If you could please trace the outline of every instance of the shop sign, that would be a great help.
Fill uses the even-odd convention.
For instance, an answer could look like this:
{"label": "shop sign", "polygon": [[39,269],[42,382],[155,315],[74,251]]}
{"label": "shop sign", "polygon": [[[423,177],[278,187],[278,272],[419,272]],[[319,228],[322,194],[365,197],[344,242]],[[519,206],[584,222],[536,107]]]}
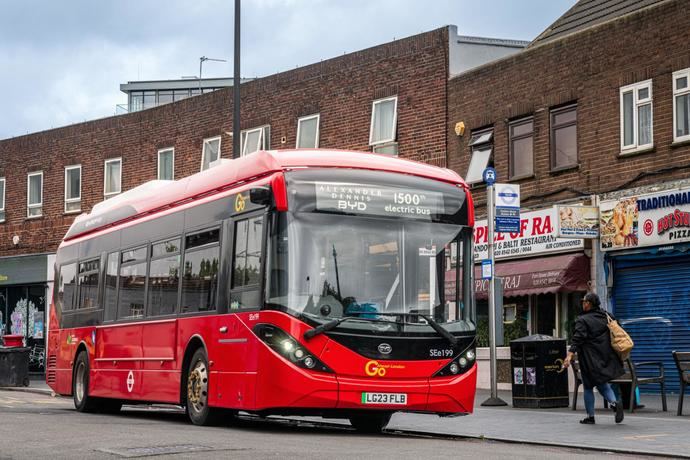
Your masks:
{"label": "shop sign", "polygon": [[618,200],[602,202],[600,206],[601,249],[605,251],[611,250],[672,244],[690,241],[690,190],[686,189],[623,198]]}
{"label": "shop sign", "polygon": [[[552,207],[540,210],[521,213],[519,232],[511,233],[497,233],[494,237],[494,255],[496,259],[504,259],[534,256],[538,254],[555,253],[583,249],[585,242],[581,239],[557,238],[556,219],[556,210]],[[486,220],[478,220],[474,230],[474,257],[476,262],[488,258],[488,232]]]}
{"label": "shop sign", "polygon": [[557,236],[564,238],[586,238],[590,239],[599,237],[599,208],[596,206],[568,206],[556,205],[557,227]]}

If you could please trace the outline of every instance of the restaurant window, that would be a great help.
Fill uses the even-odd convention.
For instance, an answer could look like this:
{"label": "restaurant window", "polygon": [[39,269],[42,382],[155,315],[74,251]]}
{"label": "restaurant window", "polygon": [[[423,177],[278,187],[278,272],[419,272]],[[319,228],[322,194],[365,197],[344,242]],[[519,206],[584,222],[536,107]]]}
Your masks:
{"label": "restaurant window", "polygon": [[204,139],[203,143],[202,154],[202,158],[201,171],[209,169],[211,163],[212,163],[220,158],[220,151],[221,137],[219,136],[214,138]]}
{"label": "restaurant window", "polygon": [[219,256],[220,252],[219,240],[220,234],[218,228],[186,236],[183,267],[181,313],[210,311],[216,309],[216,297],[218,285]]}
{"label": "restaurant window", "polygon": [[552,170],[557,170],[577,166],[578,162],[577,139],[577,105],[570,106],[551,110],[550,120],[551,134],[550,132],[551,155],[551,166]]}
{"label": "restaurant window", "polygon": [[465,180],[467,184],[475,184],[483,181],[483,171],[489,166],[493,148],[493,127],[486,129],[482,129],[472,132],[470,140],[468,144],[471,152],[471,156],[469,165]]}
{"label": "restaurant window", "polygon": [[81,165],[76,165],[74,166],[69,166],[65,168],[65,213],[78,212],[81,210]]}
{"label": "restaurant window", "polygon": [[673,94],[674,124],[674,134],[673,138],[674,142],[690,140],[690,69],[685,69],[673,73]]}
{"label": "restaurant window", "polygon": [[510,180],[528,177],[534,174],[533,140],[534,134],[534,122],[532,117],[514,121],[509,124],[509,133],[510,141],[509,148],[510,150],[509,173]]}
{"label": "restaurant window", "polygon": [[158,172],[157,176],[158,180],[174,180],[174,148],[168,148],[166,149],[162,149],[158,151]]}
{"label": "restaurant window", "polygon": [[320,115],[318,114],[298,118],[297,135],[297,141],[296,148],[318,148],[319,144],[319,131]]}
{"label": "restaurant window", "polygon": [[43,172],[36,172],[28,174],[27,189],[27,216],[29,218],[42,216],[42,212],[43,198],[42,194],[43,182]]}
{"label": "restaurant window", "polygon": [[622,153],[632,152],[649,148],[653,145],[653,135],[652,128],[653,124],[652,101],[652,80],[645,81],[620,88],[621,134],[621,149]]}
{"label": "restaurant window", "polygon": [[244,156],[260,150],[265,150],[270,149],[270,124],[255,128],[241,131],[241,156]]}
{"label": "restaurant window", "polygon": [[121,192],[122,161],[120,157],[115,159],[110,159],[105,161],[104,184],[104,196],[106,199],[118,194]]}

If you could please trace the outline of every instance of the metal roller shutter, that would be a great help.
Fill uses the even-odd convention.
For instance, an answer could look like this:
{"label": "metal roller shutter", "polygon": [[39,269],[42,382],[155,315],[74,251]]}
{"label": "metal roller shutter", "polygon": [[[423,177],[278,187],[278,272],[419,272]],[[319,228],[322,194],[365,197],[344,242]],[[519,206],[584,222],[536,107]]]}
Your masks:
{"label": "metal roller shutter", "polygon": [[[652,361],[661,361],[664,365],[667,392],[679,393],[679,377],[671,354],[672,350],[690,350],[690,254],[681,254],[670,257],[663,257],[647,254],[643,257],[638,256],[630,260],[623,258],[614,261],[614,267],[613,310],[620,323],[631,336],[635,344],[632,354],[633,362]],[[644,392],[659,392],[658,384],[639,388]]]}

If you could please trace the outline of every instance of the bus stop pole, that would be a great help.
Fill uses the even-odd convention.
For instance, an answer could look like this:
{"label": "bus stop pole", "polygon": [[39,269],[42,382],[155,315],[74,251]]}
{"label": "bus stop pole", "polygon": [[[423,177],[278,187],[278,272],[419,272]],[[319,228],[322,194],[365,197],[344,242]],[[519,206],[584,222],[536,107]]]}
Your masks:
{"label": "bus stop pole", "polygon": [[496,279],[495,272],[494,249],[494,228],[495,218],[494,187],[492,183],[487,186],[487,212],[488,234],[488,255],[491,266],[491,275],[489,281],[488,299],[489,335],[490,359],[490,397],[481,404],[483,406],[505,406],[508,404],[497,396],[497,368],[496,345],[496,314],[495,283]]}

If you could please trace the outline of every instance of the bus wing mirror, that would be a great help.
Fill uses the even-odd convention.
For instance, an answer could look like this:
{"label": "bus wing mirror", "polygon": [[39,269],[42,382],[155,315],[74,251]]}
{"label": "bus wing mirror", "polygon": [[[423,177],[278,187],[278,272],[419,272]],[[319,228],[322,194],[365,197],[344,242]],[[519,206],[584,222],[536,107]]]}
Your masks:
{"label": "bus wing mirror", "polygon": [[270,187],[264,186],[258,186],[250,189],[250,201],[255,204],[263,205],[267,205],[271,204],[272,198],[272,192]]}

